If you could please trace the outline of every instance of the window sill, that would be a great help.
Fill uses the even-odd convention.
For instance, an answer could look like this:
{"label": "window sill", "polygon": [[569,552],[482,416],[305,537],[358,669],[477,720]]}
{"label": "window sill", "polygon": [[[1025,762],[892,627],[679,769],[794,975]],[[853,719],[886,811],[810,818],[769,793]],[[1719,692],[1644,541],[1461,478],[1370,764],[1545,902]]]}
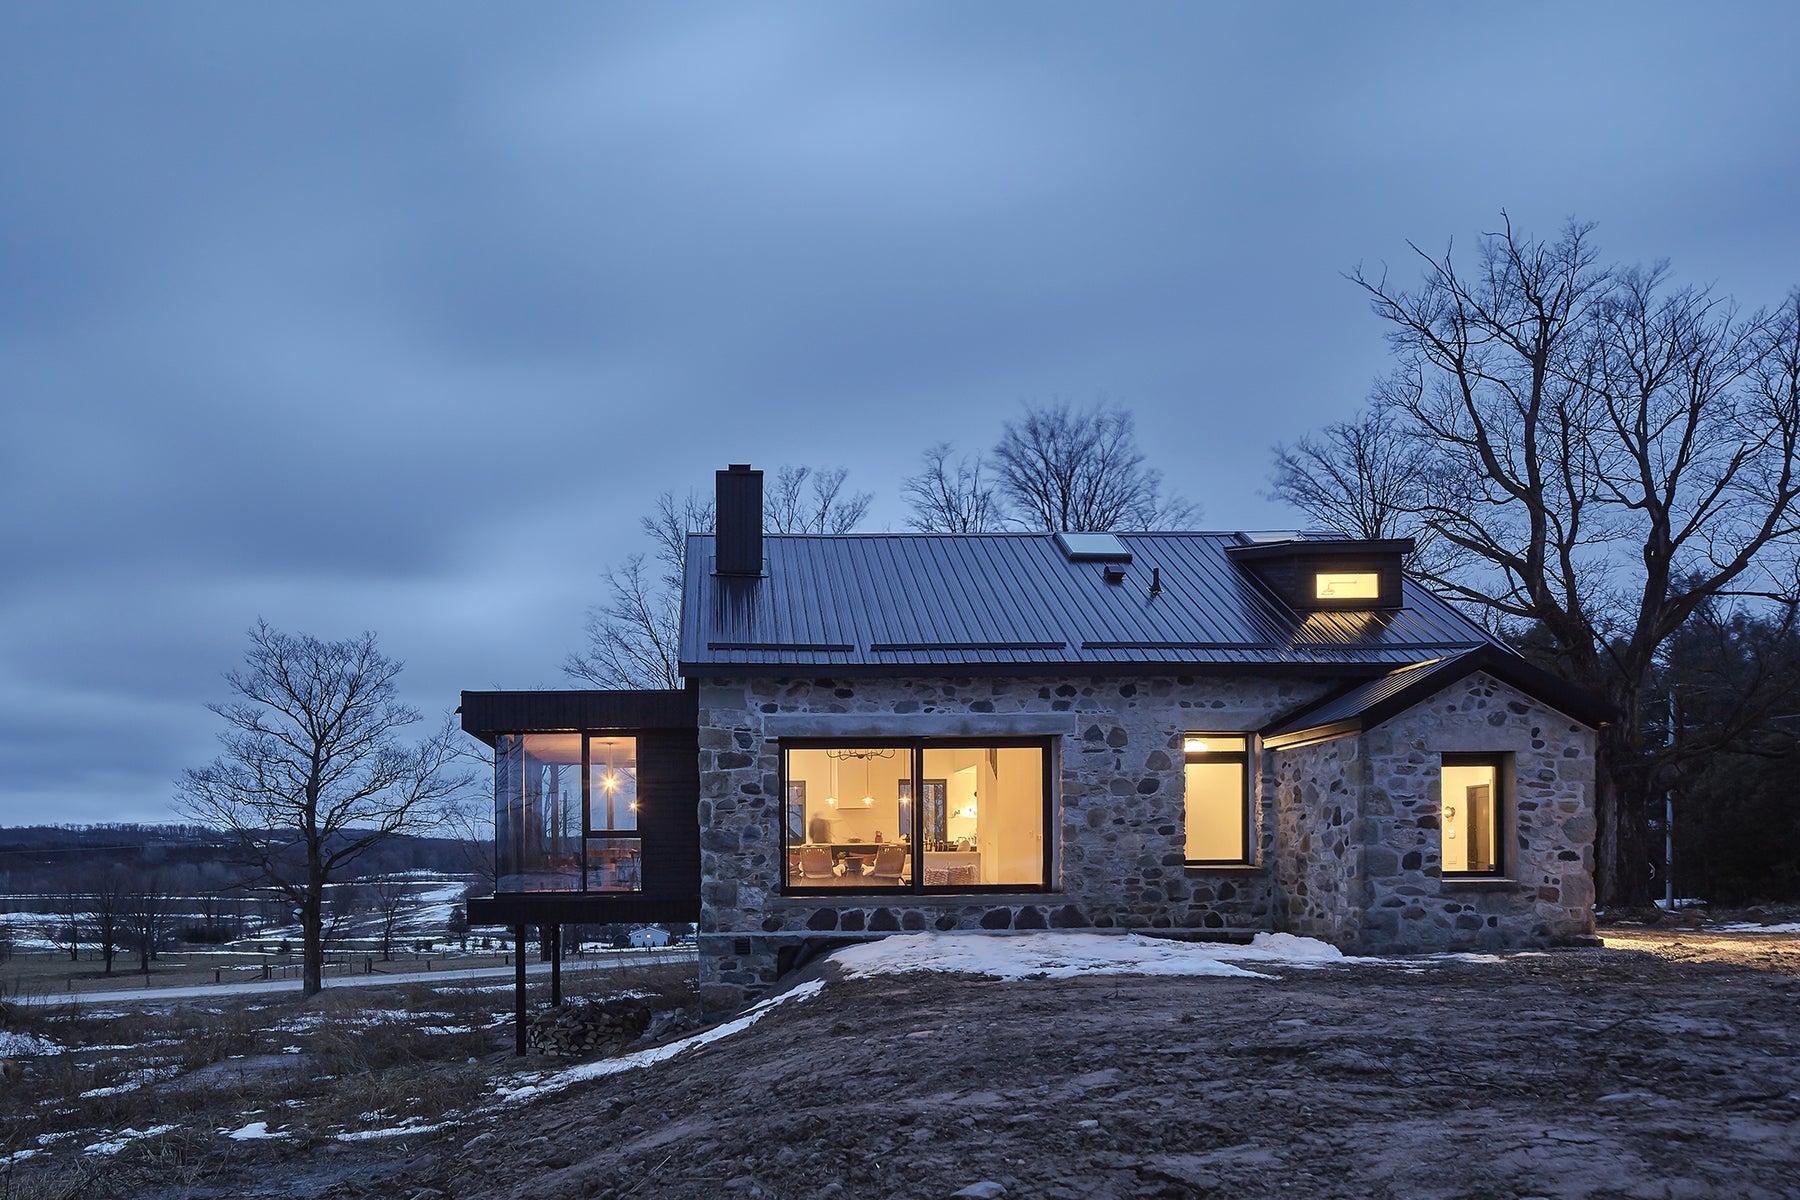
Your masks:
{"label": "window sill", "polygon": [[1262,875],[1267,873],[1265,865],[1254,863],[1234,863],[1208,864],[1184,863],[1184,873],[1189,876],[1211,874]]}
{"label": "window sill", "polygon": [[959,893],[894,891],[877,892],[841,890],[793,893],[768,896],[765,908],[867,907],[884,906],[935,909],[977,904],[996,905],[1028,905],[1066,902],[1067,898],[1061,891],[1010,892],[1004,891],[972,891]]}
{"label": "window sill", "polygon": [[1501,892],[1518,890],[1521,886],[1517,880],[1503,877],[1481,876],[1443,876],[1441,882],[1440,890],[1444,892]]}

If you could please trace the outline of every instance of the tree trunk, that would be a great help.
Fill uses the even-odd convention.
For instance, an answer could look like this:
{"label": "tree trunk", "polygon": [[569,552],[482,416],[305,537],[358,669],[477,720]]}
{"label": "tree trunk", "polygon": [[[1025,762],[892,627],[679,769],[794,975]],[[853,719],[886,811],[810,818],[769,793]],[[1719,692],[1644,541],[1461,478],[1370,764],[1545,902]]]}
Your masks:
{"label": "tree trunk", "polygon": [[1596,887],[1598,902],[1605,907],[1639,907],[1651,903],[1651,853],[1647,823],[1648,774],[1644,769],[1642,748],[1633,744],[1632,732],[1621,722],[1599,730],[1595,788],[1596,816],[1598,825],[1596,841]]}
{"label": "tree trunk", "polygon": [[323,941],[323,891],[321,882],[314,882],[306,890],[301,907],[303,959],[303,997],[312,997],[322,991]]}

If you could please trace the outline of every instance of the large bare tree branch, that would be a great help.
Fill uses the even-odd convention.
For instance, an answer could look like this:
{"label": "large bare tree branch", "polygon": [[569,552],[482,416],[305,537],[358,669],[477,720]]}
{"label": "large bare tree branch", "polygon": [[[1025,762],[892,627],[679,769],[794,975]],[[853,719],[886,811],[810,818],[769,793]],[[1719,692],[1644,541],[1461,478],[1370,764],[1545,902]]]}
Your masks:
{"label": "large bare tree branch", "polygon": [[[1717,597],[1753,590],[1786,600],[1800,513],[1800,292],[1774,314],[1743,314],[1705,289],[1673,287],[1665,264],[1623,269],[1601,265],[1585,224],[1571,223],[1552,241],[1531,240],[1507,223],[1481,239],[1466,276],[1452,250],[1437,258],[1412,247],[1424,269],[1417,289],[1397,288],[1385,274],[1353,273],[1387,330],[1400,365],[1373,395],[1371,414],[1277,452],[1275,493],[1315,519],[1354,532],[1400,530],[1450,551],[1416,567],[1436,590],[1502,620],[1543,630],[1565,675],[1614,698],[1621,719],[1602,733],[1600,870],[1604,897],[1640,900],[1647,888],[1644,808],[1652,781],[1640,719],[1645,691],[1669,640]],[[1385,474],[1405,462],[1417,484],[1390,488]]]}

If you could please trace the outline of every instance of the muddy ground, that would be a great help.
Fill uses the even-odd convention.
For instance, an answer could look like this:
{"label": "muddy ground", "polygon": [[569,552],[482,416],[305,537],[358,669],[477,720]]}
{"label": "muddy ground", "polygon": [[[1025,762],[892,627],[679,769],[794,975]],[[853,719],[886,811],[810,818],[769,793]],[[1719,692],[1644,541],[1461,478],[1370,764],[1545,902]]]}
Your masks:
{"label": "muddy ground", "polygon": [[1495,961],[1426,960],[1311,970],[1276,968],[1277,980],[1114,977],[1013,983],[926,974],[829,983],[816,998],[781,1006],[743,1033],[673,1059],[405,1140],[307,1147],[277,1143],[228,1144],[211,1160],[184,1159],[179,1178],[140,1172],[136,1195],[166,1197],[510,1197],[558,1200],[591,1197],[946,1197],[972,1184],[998,1183],[1009,1197],[1800,1197],[1800,937],[1611,930],[1608,949],[1515,956]]}

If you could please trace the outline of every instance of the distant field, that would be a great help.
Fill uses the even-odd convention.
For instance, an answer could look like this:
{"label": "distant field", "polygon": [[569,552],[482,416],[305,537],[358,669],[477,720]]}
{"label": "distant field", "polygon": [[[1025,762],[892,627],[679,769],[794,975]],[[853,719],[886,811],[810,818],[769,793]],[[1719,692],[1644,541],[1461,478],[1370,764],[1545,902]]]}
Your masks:
{"label": "distant field", "polygon": [[[155,987],[179,987],[205,984],[299,979],[301,970],[299,954],[263,954],[254,950],[204,949],[166,952],[152,964],[148,976],[138,970],[135,955],[117,955],[113,975],[105,975],[98,960],[69,961],[67,954],[40,952],[17,954],[0,965],[0,996],[58,993],[87,994]],[[386,962],[376,950],[329,954],[325,973],[328,978],[344,975],[416,976],[431,972],[512,965],[510,952],[397,952]],[[565,958],[565,966],[573,970],[576,958]],[[535,954],[535,947],[527,947],[528,956]]]}

